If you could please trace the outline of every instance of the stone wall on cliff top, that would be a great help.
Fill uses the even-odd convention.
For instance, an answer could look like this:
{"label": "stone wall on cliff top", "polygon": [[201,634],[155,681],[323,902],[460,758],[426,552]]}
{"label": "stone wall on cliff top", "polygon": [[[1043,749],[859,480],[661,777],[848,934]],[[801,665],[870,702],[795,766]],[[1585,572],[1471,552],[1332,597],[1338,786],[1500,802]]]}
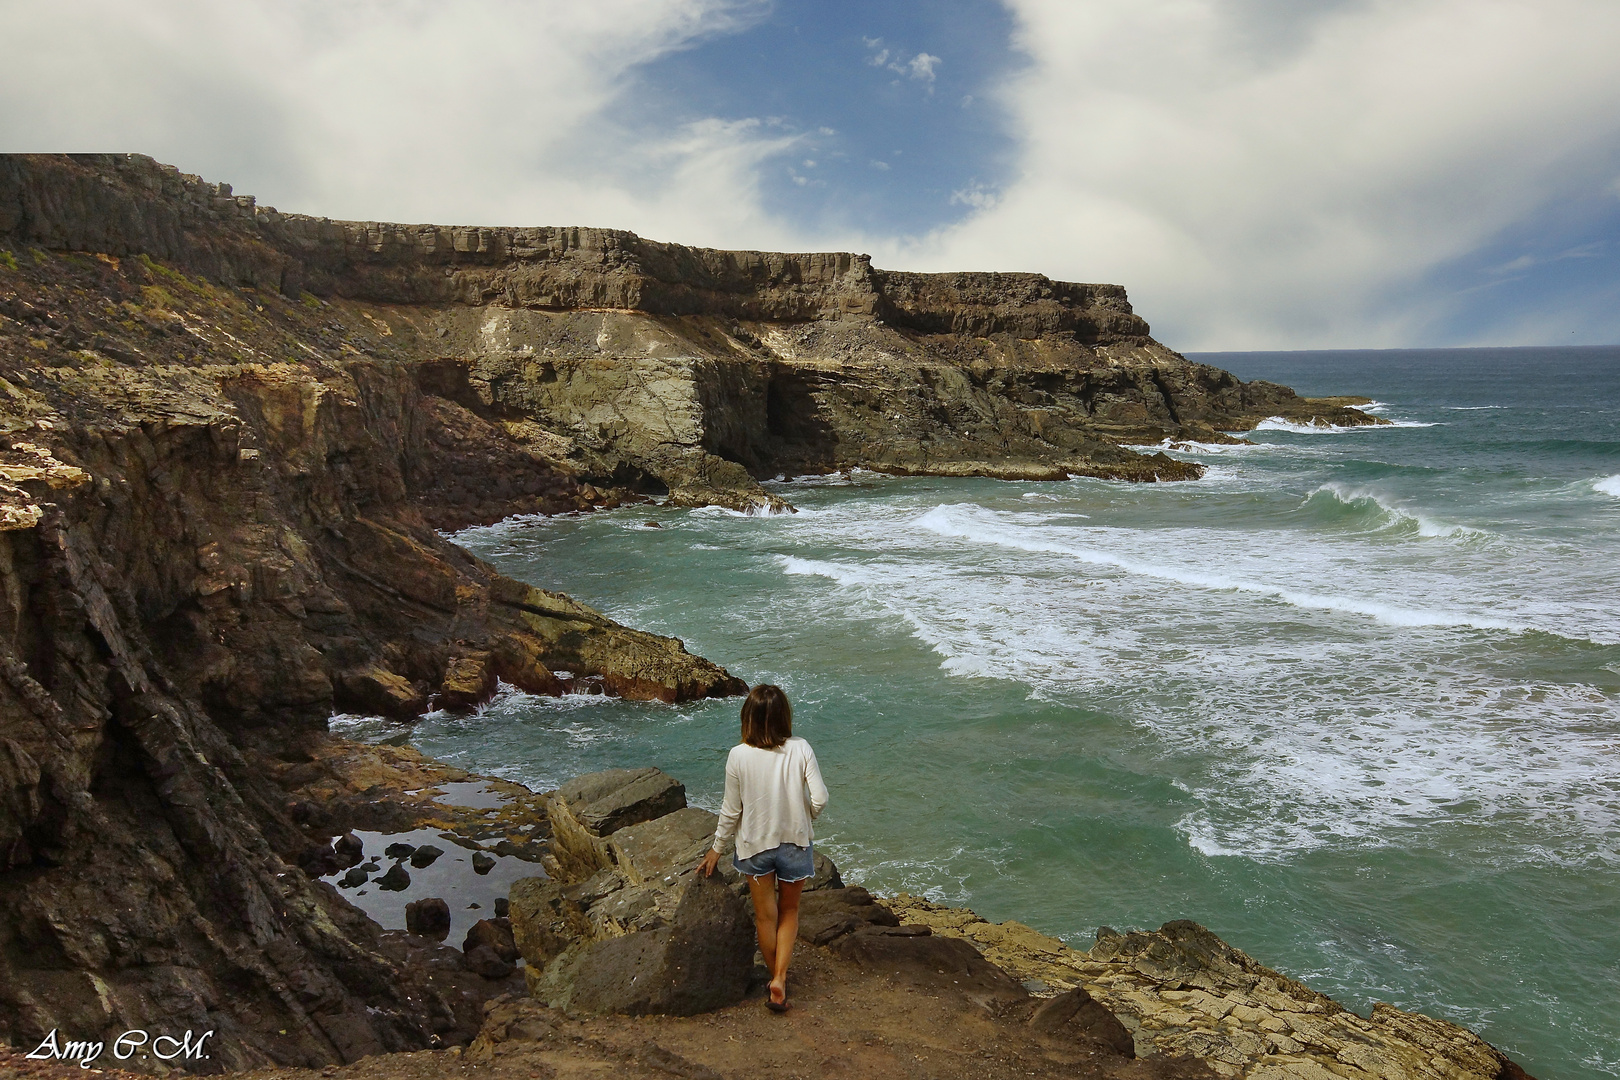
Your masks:
{"label": "stone wall on cliff top", "polygon": [[314,837],[269,778],[310,754],[334,708],[411,717],[436,701],[464,707],[490,695],[498,678],[535,692],[561,692],[560,669],[624,695],[672,700],[739,691],[742,683],[673,640],[631,630],[574,601],[503,577],[434,531],[523,513],[584,510],[667,490],[674,503],[773,506],[756,476],[858,465],[958,475],[1165,477],[1194,475],[1196,467],[1122,446],[1246,426],[1271,413],[1354,422],[1359,413],[1190,363],[1152,341],[1117,287],[1065,285],[1032,275],[888,275],[857,256],[713,252],[587,229],[451,229],[334,222],[279,213],[139,156],[0,157],[0,1038],[21,1043],[51,1030],[96,1038],[130,1028],[218,1030],[215,1065],[330,1061],[427,1044],[456,1030],[457,1002],[338,897],[291,864]]}

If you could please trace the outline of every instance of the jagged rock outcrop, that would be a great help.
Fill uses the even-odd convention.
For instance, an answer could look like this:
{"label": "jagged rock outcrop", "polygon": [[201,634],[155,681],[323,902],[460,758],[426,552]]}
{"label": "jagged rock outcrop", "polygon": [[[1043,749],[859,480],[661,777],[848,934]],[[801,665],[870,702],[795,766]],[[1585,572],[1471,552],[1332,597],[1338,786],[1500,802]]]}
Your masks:
{"label": "jagged rock outcrop", "polygon": [[991,961],[1019,978],[1067,991],[1078,989],[1115,1016],[1132,1036],[1136,1057],[1189,1055],[1229,1080],[1438,1080],[1527,1080],[1523,1068],[1476,1034],[1456,1024],[1378,1003],[1365,1018],[1293,979],[1268,968],[1196,923],[1178,919],[1155,931],[1119,932],[1100,927],[1095,946],[1083,952],[1017,922],[991,923],[967,909],[947,907],[905,894],[887,902],[903,924],[970,941]]}

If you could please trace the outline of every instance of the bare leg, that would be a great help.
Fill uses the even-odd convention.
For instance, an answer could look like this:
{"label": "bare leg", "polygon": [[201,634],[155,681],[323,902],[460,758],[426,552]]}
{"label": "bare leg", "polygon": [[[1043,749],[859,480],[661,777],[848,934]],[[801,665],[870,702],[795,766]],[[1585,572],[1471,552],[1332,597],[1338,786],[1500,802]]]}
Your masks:
{"label": "bare leg", "polygon": [[[774,974],[779,935],[776,874],[772,873],[757,877],[751,876],[747,878],[754,907],[757,939],[766,967]],[[795,895],[795,934],[797,921],[797,895]]]}
{"label": "bare leg", "polygon": [[786,1000],[787,973],[798,928],[800,899],[805,883],[801,881],[780,884],[776,905],[777,911],[776,939],[773,958],[769,965],[772,975],[770,986],[771,1001],[782,1002]]}

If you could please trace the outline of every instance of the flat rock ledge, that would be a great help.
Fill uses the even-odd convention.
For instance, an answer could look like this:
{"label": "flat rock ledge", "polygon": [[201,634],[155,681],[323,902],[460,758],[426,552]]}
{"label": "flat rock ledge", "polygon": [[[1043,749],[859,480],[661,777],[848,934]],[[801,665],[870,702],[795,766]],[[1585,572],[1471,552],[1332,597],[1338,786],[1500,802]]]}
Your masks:
{"label": "flat rock ledge", "polygon": [[1156,931],[1121,933],[1103,927],[1093,948],[1083,952],[1018,922],[992,923],[970,911],[903,894],[886,902],[904,925],[928,927],[933,933],[969,940],[991,961],[1023,981],[1037,980],[1054,990],[1082,989],[1113,1013],[1132,1034],[1137,1056],[1186,1055],[1199,1059],[1221,1076],[1253,1080],[1520,1080],[1528,1075],[1500,1051],[1460,1025],[1378,1004],[1363,1018],[1324,995],[1257,962],[1194,921],[1171,921]]}

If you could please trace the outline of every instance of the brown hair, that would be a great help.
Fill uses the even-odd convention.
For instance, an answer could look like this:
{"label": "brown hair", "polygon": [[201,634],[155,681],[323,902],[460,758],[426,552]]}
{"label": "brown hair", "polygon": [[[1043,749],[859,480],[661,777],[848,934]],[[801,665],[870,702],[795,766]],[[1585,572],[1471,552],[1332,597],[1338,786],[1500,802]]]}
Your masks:
{"label": "brown hair", "polygon": [[741,707],[741,735],[743,743],[765,749],[773,749],[784,744],[792,733],[792,709],[785,694],[777,685],[761,684],[754,687]]}

